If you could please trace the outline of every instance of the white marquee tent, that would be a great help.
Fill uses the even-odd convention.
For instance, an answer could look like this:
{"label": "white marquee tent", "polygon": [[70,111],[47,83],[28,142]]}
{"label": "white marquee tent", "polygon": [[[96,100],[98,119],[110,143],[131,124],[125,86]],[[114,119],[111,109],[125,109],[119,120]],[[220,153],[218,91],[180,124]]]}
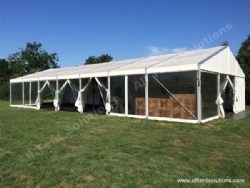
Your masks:
{"label": "white marquee tent", "polygon": [[60,110],[61,105],[65,103],[73,103],[79,112],[83,112],[86,105],[91,104],[105,107],[106,114],[151,119],[196,123],[205,122],[216,118],[225,116],[225,111],[232,111],[235,113],[245,110],[245,76],[229,47],[223,46],[213,48],[156,56],[105,63],[64,68],[56,68],[43,71],[10,80],[10,105],[14,107],[23,107],[40,109],[43,103],[43,99],[46,92],[52,94],[53,98],[53,104],[56,110]]}

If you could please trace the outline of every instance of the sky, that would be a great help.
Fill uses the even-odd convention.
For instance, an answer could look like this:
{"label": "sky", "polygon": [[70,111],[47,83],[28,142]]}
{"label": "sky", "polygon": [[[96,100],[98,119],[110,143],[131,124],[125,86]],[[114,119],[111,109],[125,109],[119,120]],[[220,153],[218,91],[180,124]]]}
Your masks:
{"label": "sky", "polygon": [[20,51],[20,48],[25,48],[26,42],[40,42],[44,50],[50,53],[57,53],[59,58],[58,64],[63,67],[82,65],[89,56],[99,56],[107,53],[111,55],[114,61],[180,52],[202,48],[208,48],[218,46],[225,40],[229,41],[229,45],[235,56],[237,54],[242,42],[250,35],[250,0],[182,0],[88,0],[0,0],[0,58],[8,58],[9,55]]}

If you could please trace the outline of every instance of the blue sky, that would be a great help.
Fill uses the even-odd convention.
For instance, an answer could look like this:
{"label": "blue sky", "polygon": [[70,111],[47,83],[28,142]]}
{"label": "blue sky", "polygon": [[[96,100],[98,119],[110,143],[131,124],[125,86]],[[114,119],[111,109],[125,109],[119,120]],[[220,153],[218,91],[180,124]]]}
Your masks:
{"label": "blue sky", "polygon": [[6,58],[11,54],[19,51],[19,48],[24,48],[27,42],[38,42],[42,43],[44,49],[50,53],[56,52],[59,56],[59,60],[58,64],[62,67],[81,65],[91,55],[98,56],[105,53],[109,53],[116,60],[120,60],[190,50],[197,48],[207,48],[220,45],[222,41],[228,40],[233,52],[236,56],[240,46],[250,33],[250,1],[246,0],[225,0],[221,1],[209,0],[205,1],[193,0],[184,1],[178,0],[131,0],[127,1],[101,0],[92,1],[88,0],[0,0],[0,58]]}

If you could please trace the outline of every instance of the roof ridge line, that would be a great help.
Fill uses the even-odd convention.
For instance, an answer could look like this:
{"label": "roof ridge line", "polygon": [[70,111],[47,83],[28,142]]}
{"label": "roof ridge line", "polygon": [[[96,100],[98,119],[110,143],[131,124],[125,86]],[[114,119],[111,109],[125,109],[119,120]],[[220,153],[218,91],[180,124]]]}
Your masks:
{"label": "roof ridge line", "polygon": [[[147,69],[158,64],[162,63],[164,61],[169,60],[178,56],[186,52],[182,52],[180,53],[179,53],[169,58],[167,58],[156,63],[145,68],[145,73],[147,73]],[[170,53],[169,55],[171,55]]]}
{"label": "roof ridge line", "polygon": [[120,67],[112,69],[108,71],[108,76],[109,74],[109,72],[113,71],[122,67],[125,67],[139,61],[143,60],[147,58],[150,58],[148,57],[143,57],[145,58],[140,58],[135,60],[130,63]]}

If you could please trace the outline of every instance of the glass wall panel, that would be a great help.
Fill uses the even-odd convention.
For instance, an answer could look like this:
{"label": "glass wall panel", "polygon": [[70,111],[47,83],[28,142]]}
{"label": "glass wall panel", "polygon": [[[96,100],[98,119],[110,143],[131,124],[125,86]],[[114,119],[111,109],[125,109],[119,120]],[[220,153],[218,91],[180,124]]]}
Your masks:
{"label": "glass wall panel", "polygon": [[113,76],[115,77],[110,77],[110,81],[111,99],[111,112],[119,113],[124,114],[125,112],[125,77],[123,76]]}
{"label": "glass wall panel", "polygon": [[77,99],[78,95],[79,87],[79,79],[74,79],[70,80],[70,82],[71,84],[67,86],[70,87],[70,91],[68,91],[68,93],[64,95],[68,97],[66,101],[70,103],[75,103]]}
{"label": "glass wall panel", "polygon": [[38,83],[36,82],[31,82],[31,105],[34,106],[38,95]]}
{"label": "glass wall panel", "polygon": [[[149,116],[164,117],[186,119],[190,119],[194,120],[197,116],[197,102],[196,95],[197,75],[197,71],[192,71],[188,72],[180,72],[170,73],[154,74],[150,74],[148,78],[149,80],[148,97],[149,95],[148,104]],[[174,97],[172,97],[169,93],[170,92]]]}
{"label": "glass wall panel", "polygon": [[99,83],[95,83],[98,85],[98,89],[97,92],[99,96],[100,104],[100,106],[104,107],[106,105],[104,105],[106,102],[107,91],[105,90],[108,89],[108,78],[106,77],[100,77],[102,78],[98,78],[98,79],[101,84],[103,84],[103,85],[106,89],[105,89],[102,87],[97,84]]}
{"label": "glass wall panel", "polygon": [[132,76],[128,76],[128,114],[137,115],[145,115],[145,75],[130,75]]}
{"label": "glass wall panel", "polygon": [[[59,105],[63,105],[62,104],[66,102],[64,101],[63,100],[65,95],[65,91],[68,90],[69,90],[69,88],[68,84],[64,83],[67,81],[65,80],[58,80],[58,90],[60,90],[60,92],[58,96],[59,104]],[[64,85],[65,84],[67,85]]]}
{"label": "glass wall panel", "polygon": [[22,105],[23,103],[23,98],[22,100],[23,95],[22,90],[22,83],[11,83],[11,105]]}
{"label": "glass wall panel", "polygon": [[[98,108],[100,106],[104,106],[103,98],[105,101],[106,97],[106,90],[98,85],[97,80],[96,82],[95,78],[92,78],[87,94],[87,98],[88,104],[96,106]],[[106,77],[101,77],[103,78],[98,78],[99,82],[105,86],[105,88],[108,88],[108,84],[107,79]]]}
{"label": "glass wall panel", "polygon": [[24,105],[26,106],[30,106],[30,82],[24,82]]}
{"label": "glass wall panel", "polygon": [[[89,92],[92,93],[92,90],[90,90],[91,81],[90,84],[87,88],[87,86],[89,79],[90,78],[84,78],[82,79],[81,80],[81,86],[82,84],[81,88],[82,90],[85,86],[86,88],[85,90],[82,94],[82,100],[83,100],[85,105],[88,104],[92,104],[93,99],[91,98],[93,98],[92,95],[90,96]],[[85,107],[86,109],[86,106]],[[92,106],[91,107],[92,109]]]}
{"label": "glass wall panel", "polygon": [[218,116],[218,110],[216,102],[217,96],[217,74],[208,73],[202,72],[201,75],[201,95],[202,115],[202,119],[204,119],[216,116],[217,114]]}

